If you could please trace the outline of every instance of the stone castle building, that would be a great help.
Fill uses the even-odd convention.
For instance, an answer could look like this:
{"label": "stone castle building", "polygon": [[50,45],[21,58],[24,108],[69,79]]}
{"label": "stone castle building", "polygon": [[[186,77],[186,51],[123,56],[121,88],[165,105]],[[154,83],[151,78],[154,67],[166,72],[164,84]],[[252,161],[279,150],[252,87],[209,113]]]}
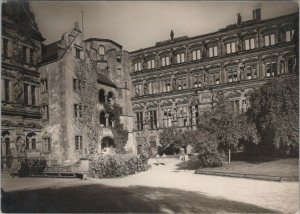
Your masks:
{"label": "stone castle building", "polygon": [[[169,40],[158,42],[154,46],[131,52],[124,51],[121,45],[109,39],[93,38],[85,39],[82,31],[77,23],[57,41],[48,45],[41,45],[44,40],[39,31],[27,3],[6,3],[3,7],[2,20],[2,83],[1,154],[4,161],[18,150],[46,157],[49,165],[73,163],[88,154],[90,141],[95,142],[95,151],[101,153],[114,147],[114,135],[112,130],[115,122],[107,107],[116,104],[121,108],[120,120],[123,127],[129,132],[126,150],[137,155],[139,146],[146,140],[151,147],[157,147],[159,143],[159,133],[165,128],[173,126],[183,131],[195,129],[197,118],[202,112],[213,106],[217,94],[224,93],[236,113],[246,111],[250,104],[246,93],[273,79],[283,76],[295,78],[298,71],[296,60],[298,52],[296,45],[297,35],[298,13],[261,21],[260,9],[254,10],[252,20],[243,21],[239,13],[236,23],[212,33],[193,37],[175,37],[172,30]],[[91,141],[90,134],[92,129],[95,136]]]}
{"label": "stone castle building", "polygon": [[[129,52],[123,51],[121,45],[113,41],[107,39],[91,38],[85,40],[77,22],[74,27],[70,32],[64,33],[59,41],[53,43],[48,45],[43,48],[43,59],[39,68],[41,84],[41,90],[42,130],[42,134],[44,141],[51,143],[46,154],[49,160],[62,165],[65,161],[73,163],[89,153],[89,141],[88,131],[94,132],[98,135],[96,149],[100,154],[105,147],[114,147],[114,136],[111,128],[115,125],[112,116],[104,108],[105,104],[110,105],[115,103],[121,107],[121,114],[120,119],[123,126],[129,133],[129,140],[126,146],[127,150],[135,151],[132,138],[133,122],[131,106],[131,94],[130,65]],[[85,82],[78,73],[82,68],[77,65],[81,63],[85,63],[96,66],[88,75],[97,80],[95,91],[91,87],[85,95],[83,91],[87,89],[89,82]],[[87,108],[92,108],[93,113],[88,116],[88,120],[95,120],[95,126],[90,131],[84,121],[84,115],[90,110]],[[89,105],[85,99],[90,93],[94,93],[93,100],[96,101]]]}
{"label": "stone castle building", "polygon": [[146,138],[152,147],[156,147],[159,143],[159,133],[166,127],[174,126],[182,130],[195,130],[197,118],[206,108],[211,108],[218,93],[223,93],[233,107],[235,112],[245,111],[249,105],[249,101],[247,97],[247,92],[261,86],[272,79],[282,76],[295,76],[296,70],[296,57],[294,37],[298,18],[298,13],[261,21],[261,13],[259,9],[253,11],[253,20],[243,21],[239,13],[237,23],[228,26],[215,32],[199,36],[174,38],[174,31],[170,35],[171,39],[156,43],[155,46],[131,52],[132,62],[132,71],[131,75],[133,87],[132,102],[135,122],[134,135],[139,146]]}
{"label": "stone castle building", "polygon": [[2,4],[2,48],[1,81],[1,149],[2,165],[9,165],[9,160],[11,156],[19,152],[24,153],[35,152],[39,152],[43,147],[41,139],[41,118],[39,104],[39,85],[40,87],[38,68],[37,64],[41,61],[41,46],[44,39],[39,31],[33,15],[29,10],[29,4],[23,1],[18,3],[10,2]]}

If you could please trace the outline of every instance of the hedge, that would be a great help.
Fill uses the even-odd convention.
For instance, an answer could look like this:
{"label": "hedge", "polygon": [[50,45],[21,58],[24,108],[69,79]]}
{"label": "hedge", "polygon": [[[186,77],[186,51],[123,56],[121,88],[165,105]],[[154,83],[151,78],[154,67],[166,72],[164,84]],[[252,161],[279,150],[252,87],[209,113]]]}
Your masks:
{"label": "hedge", "polygon": [[134,174],[137,172],[145,171],[148,169],[148,165],[140,158],[136,156],[127,154],[111,154],[109,155],[101,155],[97,156],[95,160],[91,161],[89,167],[89,173],[91,177],[104,178],[120,177],[129,175]]}
{"label": "hedge", "polygon": [[47,165],[46,164],[46,160],[43,158],[13,158],[12,165],[12,169],[14,174],[15,172],[18,176],[23,177],[27,177],[33,174],[35,175],[39,175],[43,172]]}

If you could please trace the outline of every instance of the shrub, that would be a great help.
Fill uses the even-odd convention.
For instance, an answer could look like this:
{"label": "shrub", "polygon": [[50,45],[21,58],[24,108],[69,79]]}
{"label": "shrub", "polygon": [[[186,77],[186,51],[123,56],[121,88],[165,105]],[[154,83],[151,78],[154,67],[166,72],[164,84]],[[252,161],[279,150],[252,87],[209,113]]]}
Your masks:
{"label": "shrub", "polygon": [[16,173],[17,171],[18,176],[23,177],[27,177],[33,174],[35,175],[39,175],[42,174],[42,173],[46,167],[46,160],[43,158],[17,158],[13,160],[13,164],[14,166],[13,168]]}
{"label": "shrub", "polygon": [[200,164],[203,168],[208,167],[217,167],[222,166],[222,161],[219,154],[218,153],[206,152],[204,153],[198,155],[198,156],[200,163]]}
{"label": "shrub", "polygon": [[147,170],[147,164],[144,163],[142,159],[137,157],[133,155],[124,154],[120,154],[118,155],[102,155],[97,156],[95,160],[90,162],[89,172],[92,177],[106,178],[117,177],[125,176],[129,175],[134,174],[137,172],[139,172]]}

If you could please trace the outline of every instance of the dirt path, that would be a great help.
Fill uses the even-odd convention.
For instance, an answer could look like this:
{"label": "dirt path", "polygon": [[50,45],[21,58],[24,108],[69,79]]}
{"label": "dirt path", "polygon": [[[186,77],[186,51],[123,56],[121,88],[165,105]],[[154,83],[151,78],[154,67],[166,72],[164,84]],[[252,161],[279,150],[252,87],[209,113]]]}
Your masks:
{"label": "dirt path", "polygon": [[145,187],[168,188],[190,191],[204,195],[209,197],[247,203],[268,209],[286,213],[295,213],[298,209],[299,182],[276,182],[255,180],[234,178],[193,174],[195,173],[191,170],[177,170],[176,164],[180,162],[175,159],[171,159],[163,160],[164,165],[155,165],[156,160],[150,159],[149,162],[152,166],[150,170],[126,177],[122,178],[102,179],[91,178],[86,181],[75,179],[59,179],[37,178],[6,178],[2,179],[2,187],[6,192],[24,189],[36,189],[48,187],[57,188],[71,186],[78,186],[94,184],[100,184],[115,187],[133,187],[140,186]]}

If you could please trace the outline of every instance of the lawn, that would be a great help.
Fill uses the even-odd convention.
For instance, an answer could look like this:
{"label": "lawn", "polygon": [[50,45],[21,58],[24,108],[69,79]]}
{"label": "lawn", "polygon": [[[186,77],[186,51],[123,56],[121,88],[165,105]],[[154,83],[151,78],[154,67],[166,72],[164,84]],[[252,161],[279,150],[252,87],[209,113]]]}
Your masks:
{"label": "lawn", "polygon": [[[240,161],[232,161],[230,165],[228,163],[224,162],[222,167],[208,168],[203,168],[202,170],[213,172],[237,173],[244,174],[252,174],[261,175],[287,177],[291,176],[294,177],[299,177],[299,159],[297,158],[278,159],[270,158],[255,158],[257,159],[252,158],[252,159]],[[195,170],[200,168],[200,164],[196,156],[192,156],[191,160],[178,164],[178,169],[184,169]]]}

